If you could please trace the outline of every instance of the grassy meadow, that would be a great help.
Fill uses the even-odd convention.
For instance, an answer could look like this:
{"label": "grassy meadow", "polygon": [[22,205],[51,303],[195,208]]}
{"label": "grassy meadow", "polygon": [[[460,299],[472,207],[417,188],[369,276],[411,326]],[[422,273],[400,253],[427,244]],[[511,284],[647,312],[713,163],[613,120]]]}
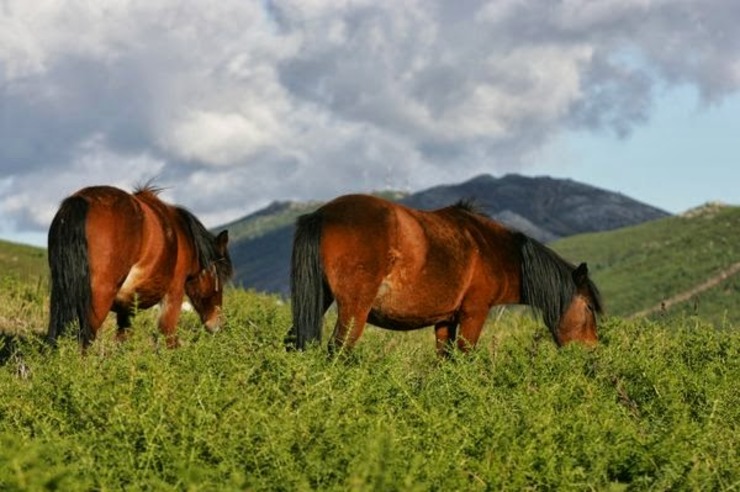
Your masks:
{"label": "grassy meadow", "polygon": [[0,352],[0,490],[520,490],[524,489],[613,490],[730,490],[740,488],[740,329],[719,329],[693,316],[664,322],[608,318],[601,324],[601,344],[592,352],[576,345],[557,350],[542,324],[517,310],[495,310],[475,353],[444,362],[435,358],[432,330],[396,334],[368,326],[355,352],[330,359],[322,346],[300,353],[284,351],[281,340],[290,323],[289,307],[276,297],[231,289],[225,300],[227,324],[216,336],[205,333],[192,313],[184,313],[180,326],[183,347],[167,351],[156,333],[154,310],[138,314],[130,341],[120,345],[112,339],[112,324],[83,358],[71,336],[61,341],[59,350],[50,353],[35,337],[46,325],[46,297],[33,283],[5,282],[0,297],[5,314],[14,307],[24,314],[4,323]]}
{"label": "grassy meadow", "polygon": [[[637,226],[600,233],[579,235],[556,242],[553,247],[566,257],[577,261],[586,260],[606,300],[608,311],[612,314],[627,316],[656,305],[663,300],[692,288],[740,262],[740,207],[705,206],[690,213],[646,223]],[[734,275],[718,285],[695,296],[687,302],[651,317],[655,319],[666,316],[679,318],[683,316],[697,314],[719,326],[740,326],[740,275]]]}
{"label": "grassy meadow", "polygon": [[[156,331],[156,311],[138,313],[130,340],[120,345],[113,340],[113,318],[86,356],[81,356],[73,335],[63,339],[54,353],[39,341],[47,325],[48,299],[45,251],[1,242],[0,246],[0,490],[531,490],[740,490],[740,275],[735,275],[666,312],[630,320],[629,315],[700,284],[740,260],[740,208],[734,207],[663,220],[627,229],[566,239],[553,246],[572,261],[587,260],[606,301],[608,315],[600,323],[600,345],[593,351],[576,345],[557,350],[543,324],[523,309],[494,309],[476,351],[441,362],[435,355],[432,329],[399,334],[368,327],[354,352],[330,359],[322,346],[299,353],[285,351],[281,341],[290,324],[290,307],[278,297],[231,288],[225,298],[226,326],[217,335],[206,334],[193,313],[183,313],[179,332],[184,345],[168,351]],[[333,324],[330,311],[325,330]]]}

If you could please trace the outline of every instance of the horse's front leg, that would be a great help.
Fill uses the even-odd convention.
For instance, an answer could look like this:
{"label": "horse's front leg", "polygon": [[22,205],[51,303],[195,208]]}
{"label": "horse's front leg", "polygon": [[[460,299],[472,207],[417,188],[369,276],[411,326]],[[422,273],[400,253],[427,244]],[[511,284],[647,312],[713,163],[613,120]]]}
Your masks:
{"label": "horse's front leg", "polygon": [[444,322],[436,324],[435,327],[436,349],[438,356],[447,358],[451,355],[451,351],[456,338],[458,325],[456,321],[449,322]]}
{"label": "horse's front leg", "polygon": [[465,353],[475,347],[481,334],[488,312],[487,306],[486,308],[475,309],[461,312],[460,321],[460,335],[457,341],[457,345],[460,350]]}
{"label": "horse's front leg", "polygon": [[161,302],[161,310],[158,323],[160,332],[165,336],[166,344],[168,348],[175,348],[179,346],[179,341],[176,332],[177,325],[181,311],[184,295],[184,291],[175,291],[165,295]]}

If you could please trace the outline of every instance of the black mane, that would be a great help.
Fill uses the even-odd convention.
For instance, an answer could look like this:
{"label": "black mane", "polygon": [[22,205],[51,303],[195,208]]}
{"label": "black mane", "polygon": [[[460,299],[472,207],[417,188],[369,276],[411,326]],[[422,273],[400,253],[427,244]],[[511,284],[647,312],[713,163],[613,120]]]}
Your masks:
{"label": "black mane", "polygon": [[147,181],[146,183],[140,184],[135,187],[133,193],[135,195],[143,194],[148,193],[156,196],[160,194],[165,188],[154,185],[152,181]]}
{"label": "black mane", "polygon": [[220,255],[216,248],[216,239],[192,213],[183,207],[177,206],[175,208],[180,216],[183,220],[192,239],[198,260],[202,269],[208,268],[212,265],[215,265],[217,276],[222,284],[227,282],[231,277],[233,273],[233,267],[229,257]]}
{"label": "black mane", "polygon": [[488,218],[488,216],[473,198],[462,198],[452,206],[452,208],[470,213],[476,215]]}
{"label": "black mane", "polygon": [[[521,293],[522,303],[539,309],[546,325],[554,335],[562,315],[576,293],[577,288],[572,276],[575,266],[562,258],[556,253],[537,241],[521,233],[516,233],[521,245],[522,262],[521,269]],[[595,312],[600,314],[603,310],[600,294],[595,284],[589,279],[588,284]]]}

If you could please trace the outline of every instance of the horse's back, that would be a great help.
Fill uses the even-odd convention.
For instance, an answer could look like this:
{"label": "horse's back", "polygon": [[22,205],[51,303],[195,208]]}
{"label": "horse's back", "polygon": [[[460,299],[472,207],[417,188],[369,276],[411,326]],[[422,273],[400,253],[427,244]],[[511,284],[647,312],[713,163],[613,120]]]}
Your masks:
{"label": "horse's back", "polygon": [[322,254],[324,258],[334,258],[338,255],[347,256],[346,260],[367,269],[387,271],[393,266],[401,265],[408,270],[422,270],[455,269],[458,265],[468,263],[475,246],[473,237],[468,233],[466,221],[459,218],[452,210],[424,211],[414,209],[370,195],[345,195],[330,202],[319,209],[322,219]]}

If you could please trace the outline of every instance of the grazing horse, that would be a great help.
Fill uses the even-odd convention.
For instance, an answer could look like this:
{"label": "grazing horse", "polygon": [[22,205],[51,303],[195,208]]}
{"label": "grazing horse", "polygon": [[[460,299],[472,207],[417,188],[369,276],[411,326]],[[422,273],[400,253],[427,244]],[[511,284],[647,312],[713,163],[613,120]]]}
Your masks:
{"label": "grazing horse", "polygon": [[503,304],[527,304],[538,309],[558,346],[576,340],[593,346],[597,340],[595,315],[603,310],[596,285],[589,279],[586,263],[574,267],[545,246],[521,233],[513,231],[475,211],[471,205],[464,202],[434,211],[420,211],[368,195],[347,195],[335,199],[312,213],[299,217],[294,238],[291,265],[291,287],[293,326],[286,339],[288,345],[302,350],[309,342],[320,341],[323,315],[333,302],[337,302],[338,316],[329,350],[352,347],[360,337],[366,323],[393,330],[411,330],[434,325],[439,355],[447,355],[455,342],[463,352],[476,345],[490,307]]}
{"label": "grazing horse", "polygon": [[168,348],[178,344],[175,332],[183,300],[186,294],[209,332],[217,330],[220,324],[223,287],[232,275],[232,267],[227,248],[228,234],[226,230],[214,237],[193,214],[183,208],[167,204],[158,198],[159,189],[147,185],[131,194],[111,186],[98,186],[85,188],[66,198],[52,221],[48,238],[48,257],[51,274],[51,295],[48,340],[52,345],[68,325],[75,323],[79,326],[78,338],[84,349],[93,341],[109,311],[116,312],[119,339],[124,339],[131,324],[130,319],[136,309],[145,309],[161,302],[159,328],[165,336]]}

